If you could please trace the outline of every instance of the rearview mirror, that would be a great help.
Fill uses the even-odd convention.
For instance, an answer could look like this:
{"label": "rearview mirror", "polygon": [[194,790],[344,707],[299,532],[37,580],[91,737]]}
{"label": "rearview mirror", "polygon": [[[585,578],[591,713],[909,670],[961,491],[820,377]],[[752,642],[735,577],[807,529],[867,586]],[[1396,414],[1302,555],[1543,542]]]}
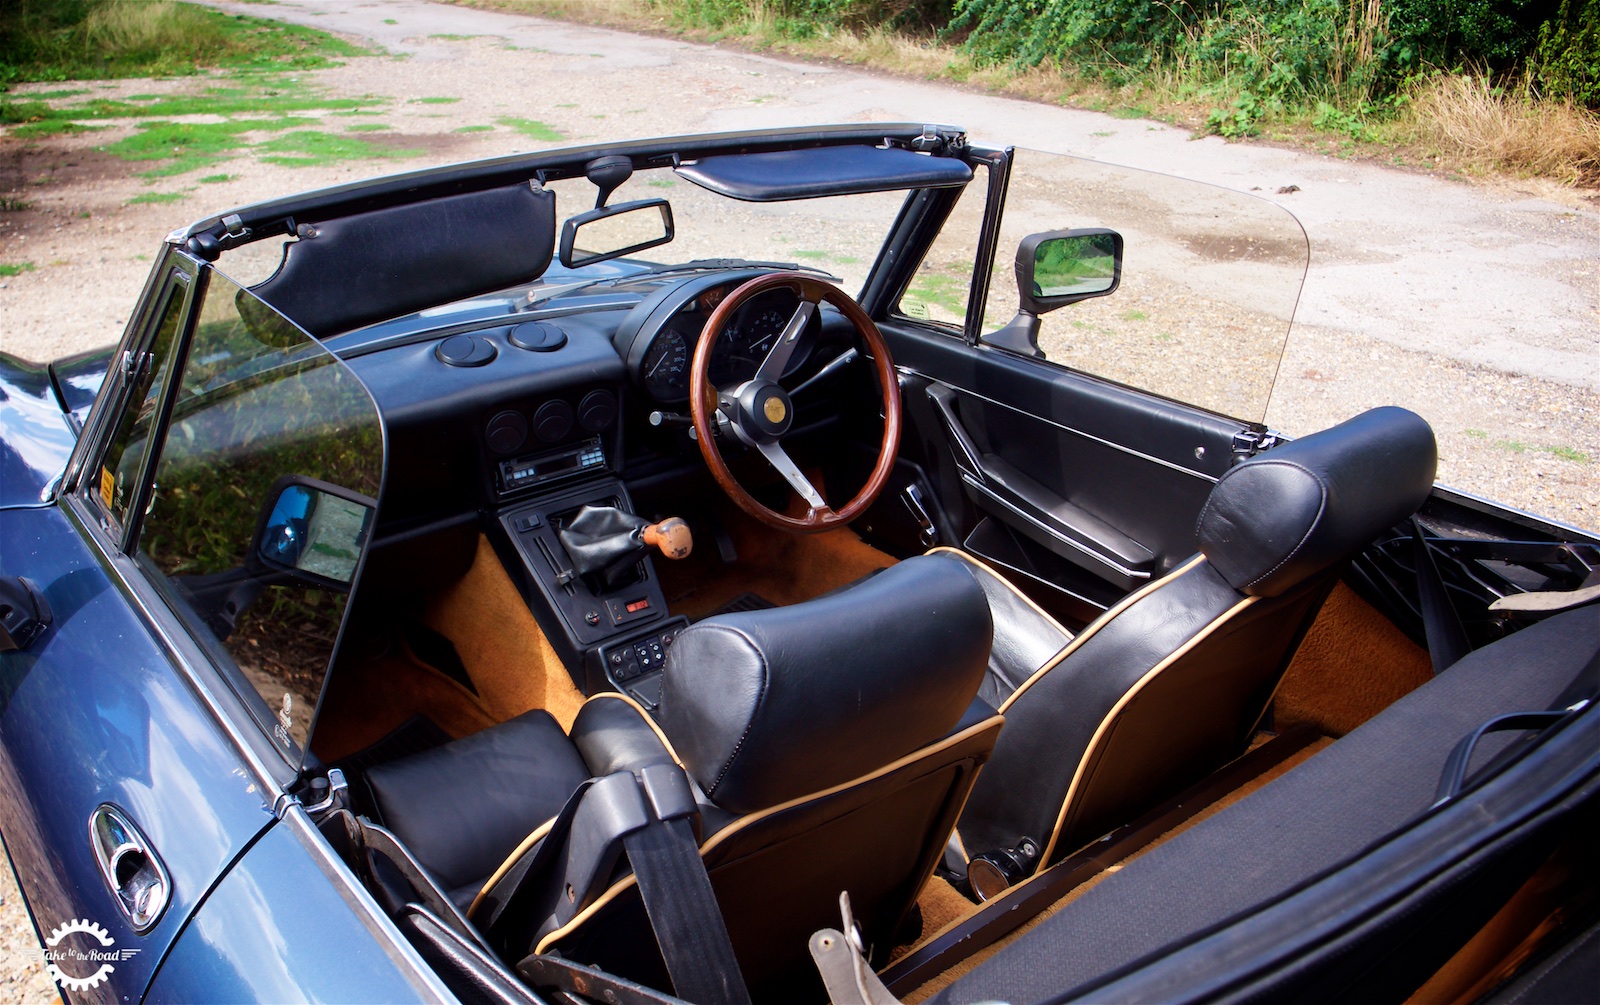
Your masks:
{"label": "rearview mirror", "polygon": [[[570,217],[564,224],[559,250],[559,259],[562,265],[571,268],[607,260],[670,242],[675,234],[670,204],[664,199],[648,199],[596,209]],[[580,247],[579,230],[584,231]]]}
{"label": "rearview mirror", "polygon": [[276,483],[258,527],[253,554],[262,565],[336,588],[350,585],[369,534],[376,501],[335,485],[300,476],[287,476]]}
{"label": "rearview mirror", "polygon": [[1015,262],[1019,308],[1017,315],[1007,326],[983,338],[986,343],[1037,357],[1044,355],[1038,348],[1039,316],[1063,306],[1114,292],[1119,284],[1124,240],[1117,231],[1100,228],[1035,233],[1020,241]]}

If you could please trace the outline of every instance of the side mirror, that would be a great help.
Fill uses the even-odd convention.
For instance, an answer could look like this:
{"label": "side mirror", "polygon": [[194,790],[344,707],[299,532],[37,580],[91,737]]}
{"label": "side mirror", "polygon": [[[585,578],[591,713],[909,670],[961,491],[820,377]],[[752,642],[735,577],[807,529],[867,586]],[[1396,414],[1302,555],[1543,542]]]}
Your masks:
{"label": "side mirror", "polygon": [[293,475],[279,479],[263,508],[251,554],[266,568],[289,573],[331,588],[348,589],[371,529],[375,508],[375,500],[319,480]]}
{"label": "side mirror", "polygon": [[[571,268],[607,260],[670,242],[674,236],[674,223],[669,203],[662,199],[647,199],[596,209],[572,216],[564,224],[559,249],[559,259],[562,265]],[[585,231],[581,248],[579,242],[579,230]]]}
{"label": "side mirror", "polygon": [[988,343],[1037,357],[1044,355],[1037,345],[1040,315],[1063,306],[1114,292],[1119,285],[1124,242],[1118,231],[1094,228],[1029,234],[1019,245],[1015,263],[1019,308],[1017,316],[1004,328],[984,338]]}

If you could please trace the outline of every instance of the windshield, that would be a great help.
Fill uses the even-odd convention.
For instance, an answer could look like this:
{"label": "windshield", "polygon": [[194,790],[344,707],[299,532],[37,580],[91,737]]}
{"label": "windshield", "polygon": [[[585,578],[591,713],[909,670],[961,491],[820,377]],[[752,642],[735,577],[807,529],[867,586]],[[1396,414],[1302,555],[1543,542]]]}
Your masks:
{"label": "windshield", "polygon": [[[736,259],[785,263],[817,269],[839,278],[841,287],[851,294],[859,293],[904,201],[906,193],[897,191],[781,202],[744,202],[709,192],[665,169],[637,172],[608,199],[610,205],[641,199],[664,198],[670,201],[676,232],[671,243],[635,255],[627,261],[675,265],[701,259]],[[583,178],[550,182],[546,187],[556,193],[558,220],[594,207],[595,186]],[[564,286],[576,280],[614,275],[626,271],[608,262],[570,272],[555,262],[541,280],[540,286]]]}

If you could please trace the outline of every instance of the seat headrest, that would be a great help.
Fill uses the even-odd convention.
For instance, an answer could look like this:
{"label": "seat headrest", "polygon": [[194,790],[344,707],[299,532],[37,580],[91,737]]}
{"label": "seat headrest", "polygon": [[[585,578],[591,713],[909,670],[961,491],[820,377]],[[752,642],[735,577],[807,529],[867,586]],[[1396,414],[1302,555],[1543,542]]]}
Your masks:
{"label": "seat headrest", "polygon": [[1381,407],[1270,450],[1231,469],[1216,483],[1197,521],[1200,548],[1211,565],[1234,588],[1251,596],[1275,596],[1369,545],[1381,532],[1414,514],[1432,491],[1436,468],[1436,445],[1431,428],[1420,416],[1398,407]]}
{"label": "seat headrest", "polygon": [[970,706],[985,672],[994,629],[984,591],[962,561],[936,555],[911,558],[843,591],[790,607],[715,616],[684,630],[672,646],[665,667],[659,721],[692,776],[715,804],[738,814],[756,811],[866,774],[947,735]]}

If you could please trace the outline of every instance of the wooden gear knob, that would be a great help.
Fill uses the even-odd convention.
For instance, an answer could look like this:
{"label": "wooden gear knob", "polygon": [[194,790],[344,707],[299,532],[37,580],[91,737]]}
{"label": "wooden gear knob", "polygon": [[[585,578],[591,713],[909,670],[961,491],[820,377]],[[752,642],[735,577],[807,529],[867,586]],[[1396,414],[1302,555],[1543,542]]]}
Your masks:
{"label": "wooden gear knob", "polygon": [[640,533],[641,539],[647,544],[658,548],[665,557],[671,559],[681,559],[686,557],[692,552],[693,542],[690,528],[682,518],[672,517],[645,527]]}

